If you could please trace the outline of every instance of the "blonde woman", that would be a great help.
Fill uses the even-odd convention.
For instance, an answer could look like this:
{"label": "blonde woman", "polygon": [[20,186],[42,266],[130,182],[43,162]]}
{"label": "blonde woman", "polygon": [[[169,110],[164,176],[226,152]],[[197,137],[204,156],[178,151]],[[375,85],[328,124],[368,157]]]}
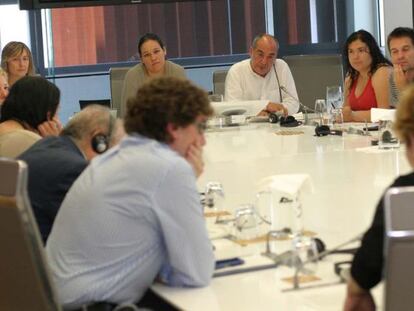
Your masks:
{"label": "blonde woman", "polygon": [[0,69],[0,106],[2,105],[7,96],[9,92],[8,77],[6,72],[1,68]]}
{"label": "blonde woman", "polygon": [[1,65],[2,69],[6,71],[8,75],[8,81],[10,87],[18,80],[25,76],[33,76],[35,73],[32,54],[29,48],[23,42],[12,41],[7,44],[3,49],[1,55]]}

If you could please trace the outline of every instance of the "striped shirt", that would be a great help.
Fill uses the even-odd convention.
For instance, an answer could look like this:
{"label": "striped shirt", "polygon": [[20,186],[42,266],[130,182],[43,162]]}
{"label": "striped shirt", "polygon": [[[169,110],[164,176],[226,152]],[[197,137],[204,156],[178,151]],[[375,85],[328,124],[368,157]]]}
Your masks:
{"label": "striped shirt", "polygon": [[396,85],[394,78],[394,74],[390,74],[389,78],[389,82],[390,100],[390,107],[392,108],[396,108],[398,104],[399,100],[399,95],[400,93]]}

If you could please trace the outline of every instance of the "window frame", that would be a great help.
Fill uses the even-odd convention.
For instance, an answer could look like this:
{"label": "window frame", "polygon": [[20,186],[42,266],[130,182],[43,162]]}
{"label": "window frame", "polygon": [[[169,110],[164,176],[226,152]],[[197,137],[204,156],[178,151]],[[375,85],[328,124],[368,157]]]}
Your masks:
{"label": "window frame", "polygon": [[[34,61],[37,66],[37,72],[43,76],[50,78],[65,76],[82,76],[95,74],[108,73],[111,67],[121,67],[134,66],[139,61],[131,62],[101,63],[102,64],[46,68],[44,61],[43,36],[41,13],[41,9],[29,10],[29,16],[30,34],[32,50]],[[328,43],[285,45],[281,44],[278,58],[289,55],[308,54],[341,54],[342,47],[340,42],[344,42],[353,24],[353,17],[350,13],[353,9],[353,2],[349,3],[345,0],[332,0],[336,2],[337,7],[341,6],[341,9],[337,9],[338,32],[338,42]],[[171,60],[187,69],[194,68],[201,68],[229,66],[239,61],[249,57],[248,50],[246,53],[240,54],[214,56],[173,58]],[[274,33],[276,38],[278,37],[277,20],[283,17],[277,11],[280,4],[281,0],[273,0],[273,7]],[[266,31],[270,32],[273,30],[269,29]]]}
{"label": "window frame", "polygon": [[[354,24],[353,10],[354,6],[353,1],[341,0],[332,0],[335,1],[337,26],[338,31],[337,36],[337,42],[327,43],[319,43],[297,44],[287,45],[282,42],[280,44],[279,57],[291,55],[301,55],[324,54],[342,54],[342,43],[345,42],[349,34],[353,32]],[[273,17],[275,21],[274,26],[274,33],[276,38],[282,37],[281,32],[281,28],[277,21],[286,18],[283,14],[284,1],[273,0]]]}

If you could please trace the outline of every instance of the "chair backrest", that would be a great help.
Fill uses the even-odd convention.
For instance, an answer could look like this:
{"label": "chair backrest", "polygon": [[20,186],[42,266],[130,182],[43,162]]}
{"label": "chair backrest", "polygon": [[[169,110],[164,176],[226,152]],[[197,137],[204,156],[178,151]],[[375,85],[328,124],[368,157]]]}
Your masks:
{"label": "chair backrest", "polygon": [[54,310],[61,310],[50,279],[39,231],[31,209],[27,193],[27,167],[24,162],[4,158],[0,158],[0,225],[1,229],[0,240],[1,253],[0,258],[0,310],[16,311],[27,310],[37,311]]}
{"label": "chair backrest", "polygon": [[95,104],[104,106],[110,108],[111,108],[111,100],[109,99],[97,99],[95,100],[79,100],[80,109],[82,109],[89,105]]}
{"label": "chair backrest", "polygon": [[224,96],[225,90],[225,82],[228,71],[229,70],[217,70],[213,72],[213,93],[215,94],[219,94]]}
{"label": "chair backrest", "polygon": [[326,87],[331,86],[338,85],[343,87],[343,73],[342,56],[338,54],[333,55],[299,55],[287,56],[283,58],[288,64],[293,76],[295,83],[299,99],[304,106],[314,109],[316,99],[326,99]]}
{"label": "chair backrest", "polygon": [[121,116],[121,100],[123,87],[126,74],[131,67],[112,67],[114,68],[110,68],[110,78],[111,100],[111,105],[112,109],[116,109],[118,112],[118,116]]}
{"label": "chair backrest", "polygon": [[384,199],[386,231],[385,244],[385,264],[384,275],[385,279],[384,294],[384,310],[391,311],[397,311],[412,310],[414,303],[413,286],[414,274],[413,264],[414,260],[414,187],[404,187],[400,188],[391,188],[387,192]]}

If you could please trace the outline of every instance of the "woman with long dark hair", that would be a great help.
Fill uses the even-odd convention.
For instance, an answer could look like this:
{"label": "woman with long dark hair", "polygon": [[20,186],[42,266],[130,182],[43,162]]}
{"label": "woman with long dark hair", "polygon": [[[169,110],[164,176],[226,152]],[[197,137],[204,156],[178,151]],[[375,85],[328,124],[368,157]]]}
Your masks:
{"label": "woman with long dark hair", "polygon": [[360,30],[351,34],[346,41],[343,52],[346,72],[345,87],[345,98],[343,108],[344,121],[358,122],[371,121],[370,108],[390,108],[389,83],[389,77],[392,71],[392,65],[390,61],[384,57],[374,37],[368,32],[364,30]]}
{"label": "woman with long dark hair", "polygon": [[0,128],[0,156],[15,158],[22,153],[38,140],[49,135],[58,135],[61,130],[61,125],[57,114],[60,98],[60,91],[54,84],[41,77],[27,76],[18,80],[11,88],[9,94],[1,107]]}

